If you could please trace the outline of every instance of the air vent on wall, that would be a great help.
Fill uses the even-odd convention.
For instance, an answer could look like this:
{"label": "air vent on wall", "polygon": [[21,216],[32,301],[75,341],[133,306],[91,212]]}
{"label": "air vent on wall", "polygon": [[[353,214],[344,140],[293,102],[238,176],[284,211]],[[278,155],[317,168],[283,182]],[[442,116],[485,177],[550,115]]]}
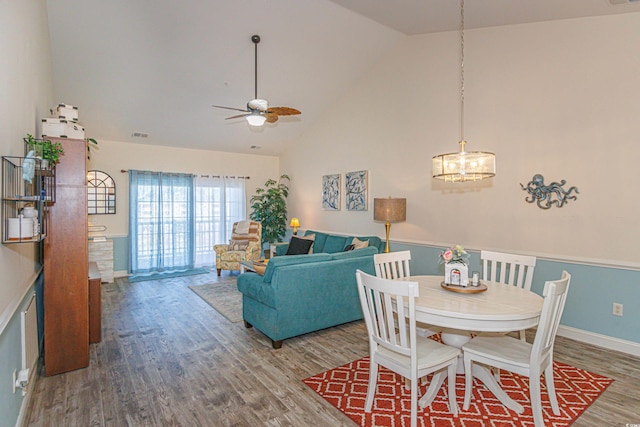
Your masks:
{"label": "air vent on wall", "polygon": [[613,5],[627,4],[640,3],[640,0],[609,0],[609,3]]}

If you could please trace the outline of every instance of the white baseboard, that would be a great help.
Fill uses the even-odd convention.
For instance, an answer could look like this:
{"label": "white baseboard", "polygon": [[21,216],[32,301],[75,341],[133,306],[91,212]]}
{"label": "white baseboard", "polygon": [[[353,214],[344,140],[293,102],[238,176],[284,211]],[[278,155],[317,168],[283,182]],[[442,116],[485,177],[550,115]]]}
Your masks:
{"label": "white baseboard", "polygon": [[572,339],[589,344],[629,354],[635,356],[640,357],[640,344],[635,342],[628,341],[608,336],[561,325],[560,324],[557,334],[560,336]]}
{"label": "white baseboard", "polygon": [[115,278],[119,278],[128,277],[128,273],[125,269],[124,271],[120,270],[122,271],[114,271],[114,276]]}

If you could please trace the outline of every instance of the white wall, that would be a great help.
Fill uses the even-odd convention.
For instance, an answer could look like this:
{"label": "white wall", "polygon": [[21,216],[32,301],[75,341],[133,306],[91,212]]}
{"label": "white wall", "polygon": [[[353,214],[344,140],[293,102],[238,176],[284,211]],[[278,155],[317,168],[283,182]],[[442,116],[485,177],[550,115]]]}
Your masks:
{"label": "white wall", "polygon": [[214,175],[249,176],[246,185],[248,207],[250,198],[255,192],[255,188],[263,186],[267,179],[279,177],[279,161],[278,157],[231,153],[126,143],[100,140],[96,148],[92,148],[91,158],[88,168],[102,171],[112,176],[116,184],[116,215],[89,215],[90,223],[107,226],[106,236],[128,236],[129,195],[128,188],[128,174],[120,172],[129,169]]}
{"label": "white wall", "polygon": [[[38,130],[37,124],[40,118],[48,116],[48,110],[53,104],[53,93],[51,63],[46,5],[45,0],[1,0],[0,5],[0,56],[2,63],[0,70],[0,155],[24,156],[24,146],[22,138],[28,133],[36,135]],[[38,266],[36,262],[37,245],[33,244],[0,245],[0,333],[4,328],[5,324],[28,289],[32,285]]]}
{"label": "white wall", "polygon": [[[373,197],[407,197],[407,222],[392,225],[392,239],[501,250],[571,259],[599,260],[613,264],[640,267],[638,216],[640,212],[636,159],[640,158],[640,121],[637,117],[640,106],[640,14],[630,14],[490,28],[465,32],[465,134],[468,150],[489,150],[497,154],[497,177],[479,183],[447,184],[431,179],[431,156],[457,150],[460,137],[459,82],[459,41],[457,32],[409,37],[355,85],[295,146],[281,157],[281,171],[292,175],[290,215],[300,217],[302,227],[360,234],[385,234],[383,225],[372,220]],[[321,175],[368,169],[369,173],[369,212],[350,212],[343,209],[336,213],[321,210]],[[546,183],[565,179],[568,186],[579,187],[578,200],[560,209],[543,210],[524,201],[526,194],[521,189],[537,172],[543,175]]]}

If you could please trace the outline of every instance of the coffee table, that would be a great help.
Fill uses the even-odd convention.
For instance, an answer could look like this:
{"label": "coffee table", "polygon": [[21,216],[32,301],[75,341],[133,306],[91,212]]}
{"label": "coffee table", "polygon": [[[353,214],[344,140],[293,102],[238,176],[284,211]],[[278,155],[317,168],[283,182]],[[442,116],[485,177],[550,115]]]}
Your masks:
{"label": "coffee table", "polygon": [[263,274],[267,264],[264,259],[259,261],[242,261],[238,264],[240,264],[240,273],[250,272],[254,272],[259,274],[261,273],[257,270],[261,270]]}

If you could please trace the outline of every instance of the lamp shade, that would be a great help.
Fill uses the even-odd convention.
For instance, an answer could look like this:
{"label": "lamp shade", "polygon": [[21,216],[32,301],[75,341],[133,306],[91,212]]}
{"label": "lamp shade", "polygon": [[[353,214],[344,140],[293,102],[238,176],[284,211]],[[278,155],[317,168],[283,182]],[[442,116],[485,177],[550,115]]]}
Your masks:
{"label": "lamp shade", "polygon": [[292,218],[290,222],[290,227],[300,227],[300,223],[298,218]]}
{"label": "lamp shade", "polygon": [[393,222],[401,222],[406,220],[406,198],[390,198],[374,198],[374,220],[378,221]]}

